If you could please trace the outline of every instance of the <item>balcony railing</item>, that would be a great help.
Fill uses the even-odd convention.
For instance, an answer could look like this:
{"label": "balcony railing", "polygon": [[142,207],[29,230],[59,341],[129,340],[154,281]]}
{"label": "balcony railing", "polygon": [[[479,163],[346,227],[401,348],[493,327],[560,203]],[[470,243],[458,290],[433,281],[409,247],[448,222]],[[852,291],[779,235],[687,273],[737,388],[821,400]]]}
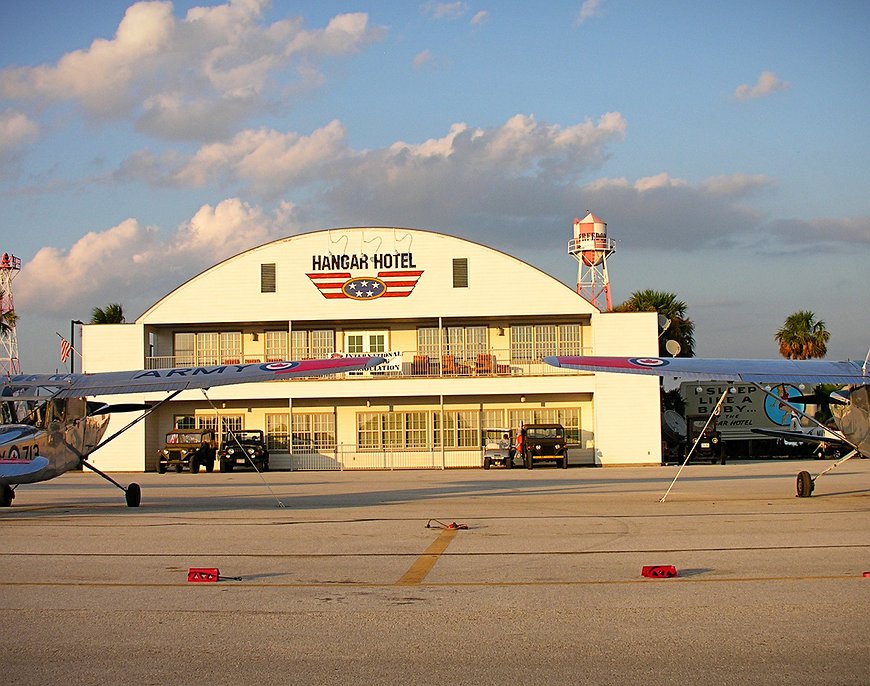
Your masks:
{"label": "balcony railing", "polygon": [[[546,364],[540,359],[519,359],[511,356],[508,350],[492,350],[482,353],[460,354],[428,354],[412,351],[380,353],[388,359],[383,365],[373,368],[318,378],[436,378],[495,377],[564,375],[565,371]],[[197,365],[234,364],[259,364],[278,360],[268,357],[247,355],[192,362],[189,357],[163,356],[146,357],[145,362],[146,369],[159,369],[184,368]],[[574,351],[570,354],[592,354],[589,349]]]}

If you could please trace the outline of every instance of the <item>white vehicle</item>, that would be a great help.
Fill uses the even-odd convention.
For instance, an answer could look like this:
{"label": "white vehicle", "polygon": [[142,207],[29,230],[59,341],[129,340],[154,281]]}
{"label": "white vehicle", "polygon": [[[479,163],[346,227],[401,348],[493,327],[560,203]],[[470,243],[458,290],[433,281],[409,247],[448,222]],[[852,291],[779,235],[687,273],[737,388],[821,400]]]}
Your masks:
{"label": "white vehicle", "polygon": [[514,433],[511,429],[503,428],[487,428],[483,430],[483,436],[482,463],[483,469],[488,469],[494,464],[499,464],[509,469],[513,467],[514,442]]}

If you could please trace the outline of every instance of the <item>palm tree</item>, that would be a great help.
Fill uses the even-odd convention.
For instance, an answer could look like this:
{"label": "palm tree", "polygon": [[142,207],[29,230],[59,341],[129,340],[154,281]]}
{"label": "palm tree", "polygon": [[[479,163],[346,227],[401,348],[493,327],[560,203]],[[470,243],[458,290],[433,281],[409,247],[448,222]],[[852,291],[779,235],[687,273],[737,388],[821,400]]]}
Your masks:
{"label": "palm tree", "polygon": [[694,357],[694,322],[686,317],[687,306],[685,302],[678,300],[676,294],[648,289],[632,293],[630,297],[613,310],[617,312],[656,312],[671,321],[667,329],[667,335],[659,336],[659,355],[664,356],[668,354],[665,347],[668,339],[672,339],[681,345],[679,357]]}
{"label": "palm tree", "polygon": [[125,323],[125,319],[121,305],[117,303],[110,303],[105,308],[93,307],[90,324],[112,324]]}
{"label": "palm tree", "polygon": [[825,356],[827,351],[827,343],[830,337],[823,321],[816,321],[814,313],[807,310],[802,310],[789,315],[786,319],[783,326],[777,331],[774,337],[779,345],[780,354],[787,359],[801,359],[820,358]]}

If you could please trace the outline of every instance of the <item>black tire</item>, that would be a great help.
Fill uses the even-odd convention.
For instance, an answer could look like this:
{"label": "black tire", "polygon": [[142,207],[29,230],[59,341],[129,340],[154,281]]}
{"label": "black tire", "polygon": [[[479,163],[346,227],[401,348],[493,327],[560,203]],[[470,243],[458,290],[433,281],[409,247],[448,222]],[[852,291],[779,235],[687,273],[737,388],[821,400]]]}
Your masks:
{"label": "black tire", "polygon": [[159,462],[158,465],[157,470],[159,474],[165,474],[167,470],[166,465],[165,463]]}
{"label": "black tire", "polygon": [[189,464],[189,469],[192,474],[197,474],[199,471],[199,463],[197,458],[195,454],[190,457]]}
{"label": "black tire", "polygon": [[234,465],[230,462],[222,461],[220,462],[219,469],[220,472],[232,472]]}
{"label": "black tire", "polygon": [[561,466],[564,470],[568,468],[568,460],[567,456],[566,456],[561,459]]}
{"label": "black tire", "polygon": [[796,493],[797,497],[810,497],[814,489],[814,482],[809,472],[805,471],[800,471],[797,477],[796,488]]}
{"label": "black tire", "polygon": [[267,460],[262,463],[262,466],[261,471],[264,472],[268,472],[270,468],[268,460]]}
{"label": "black tire", "polygon": [[524,459],[525,460],[526,468],[529,470],[533,469],[533,460],[531,455],[526,455]]}
{"label": "black tire", "polygon": [[483,461],[483,469],[485,470],[489,470],[491,465],[491,460],[489,457],[485,457]]}
{"label": "black tire", "polygon": [[181,473],[183,470],[183,464],[179,463],[180,464],[176,464],[174,468],[176,472],[177,473]]}
{"label": "black tire", "polygon": [[214,469],[214,459],[210,459],[205,462],[206,473],[212,473]]}
{"label": "black tire", "polygon": [[4,484],[0,490],[0,507],[10,507],[15,496],[14,489],[12,489],[10,485]]}
{"label": "black tire", "polygon": [[138,483],[130,483],[125,492],[126,505],[131,508],[138,508],[141,502],[141,489]]}

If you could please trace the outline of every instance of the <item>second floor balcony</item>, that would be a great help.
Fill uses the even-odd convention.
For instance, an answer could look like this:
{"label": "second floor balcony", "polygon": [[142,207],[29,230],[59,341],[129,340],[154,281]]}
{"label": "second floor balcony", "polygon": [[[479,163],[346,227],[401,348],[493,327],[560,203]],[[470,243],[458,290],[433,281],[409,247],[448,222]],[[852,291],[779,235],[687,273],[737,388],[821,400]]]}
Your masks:
{"label": "second floor balcony", "polygon": [[[348,378],[449,378],[565,375],[566,371],[546,364],[540,359],[545,355],[568,354],[591,354],[591,350],[549,351],[535,358],[523,358],[512,356],[509,350],[490,349],[490,350],[459,353],[428,353],[415,350],[407,351],[374,352],[368,354],[385,357],[385,363],[375,368],[321,378],[343,377]],[[145,369],[167,369],[200,366],[246,364],[258,364],[277,361],[281,359],[259,355],[227,356],[214,356],[195,358],[184,356],[154,356],[145,358]],[[348,356],[344,353],[336,353],[330,356]]]}

